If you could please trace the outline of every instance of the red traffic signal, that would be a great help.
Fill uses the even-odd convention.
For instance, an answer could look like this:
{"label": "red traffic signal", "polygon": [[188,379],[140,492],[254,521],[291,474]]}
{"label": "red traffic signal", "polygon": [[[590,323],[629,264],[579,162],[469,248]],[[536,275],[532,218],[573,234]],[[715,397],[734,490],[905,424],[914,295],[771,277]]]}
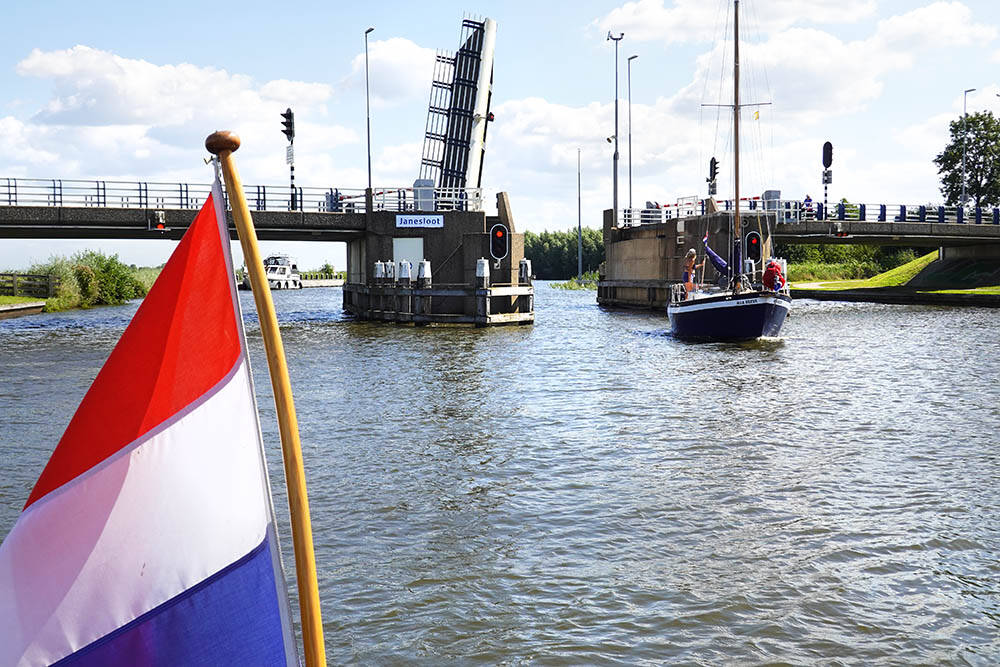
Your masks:
{"label": "red traffic signal", "polygon": [[756,262],[760,262],[762,255],[762,243],[760,233],[753,231],[747,234],[746,238],[747,258]]}
{"label": "red traffic signal", "polygon": [[492,257],[497,260],[503,260],[509,253],[510,246],[509,239],[509,230],[505,225],[497,223],[491,228],[490,237],[490,252]]}

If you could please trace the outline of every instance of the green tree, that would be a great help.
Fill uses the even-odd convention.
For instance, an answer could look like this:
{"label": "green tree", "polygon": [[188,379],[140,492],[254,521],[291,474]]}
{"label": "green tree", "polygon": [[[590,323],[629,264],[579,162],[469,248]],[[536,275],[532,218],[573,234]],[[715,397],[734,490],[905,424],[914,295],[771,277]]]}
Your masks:
{"label": "green tree", "polygon": [[962,188],[962,159],[964,146],[966,157],[966,191],[975,207],[1000,206],[1000,122],[990,110],[968,115],[965,123],[961,117],[950,123],[950,141],[943,151],[933,161],[939,168],[942,184],[941,191],[948,205],[959,205]]}
{"label": "green tree", "polygon": [[[578,261],[578,234],[576,228],[562,232],[545,231],[539,234],[529,231],[525,231],[525,257],[531,260],[533,272],[540,279],[564,280],[577,275]],[[582,251],[584,272],[597,270],[604,257],[603,235],[602,231],[584,227],[582,231]]]}

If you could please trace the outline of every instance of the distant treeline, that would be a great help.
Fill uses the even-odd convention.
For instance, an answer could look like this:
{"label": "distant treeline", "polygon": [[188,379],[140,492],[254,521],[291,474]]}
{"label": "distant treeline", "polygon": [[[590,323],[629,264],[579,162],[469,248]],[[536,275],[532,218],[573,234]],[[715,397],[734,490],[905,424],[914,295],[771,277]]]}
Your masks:
{"label": "distant treeline", "polygon": [[[527,230],[524,235],[525,247],[525,257],[531,260],[533,272],[537,278],[545,280],[565,280],[577,275],[578,263],[578,234],[576,228],[563,232],[553,232],[547,231],[537,234]],[[597,271],[604,258],[603,236],[600,230],[582,228],[582,256],[584,272]]]}

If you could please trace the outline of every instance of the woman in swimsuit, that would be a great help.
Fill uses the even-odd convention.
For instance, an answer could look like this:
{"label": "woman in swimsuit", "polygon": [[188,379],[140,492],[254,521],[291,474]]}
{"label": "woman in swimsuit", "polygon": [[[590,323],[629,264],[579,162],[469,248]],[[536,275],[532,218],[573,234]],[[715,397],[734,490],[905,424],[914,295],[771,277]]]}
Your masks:
{"label": "woman in swimsuit", "polygon": [[700,264],[696,264],[696,249],[690,248],[685,257],[682,279],[688,294],[694,291],[694,275],[696,270],[703,267],[705,263],[704,259]]}

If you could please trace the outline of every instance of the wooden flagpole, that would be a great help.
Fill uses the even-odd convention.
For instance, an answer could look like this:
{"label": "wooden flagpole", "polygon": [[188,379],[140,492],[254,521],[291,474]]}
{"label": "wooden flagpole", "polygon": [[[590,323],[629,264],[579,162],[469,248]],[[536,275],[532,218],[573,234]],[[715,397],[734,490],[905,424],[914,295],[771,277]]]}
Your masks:
{"label": "wooden flagpole", "polygon": [[218,131],[206,138],[205,145],[209,152],[218,156],[251,283],[266,351],[280,431],[291,521],[306,667],[324,667],[326,663],[325,649],[310,517],[298,427],[284,352],[272,299],[262,263],[252,219],[244,197],[242,184],[231,154],[240,147],[239,136],[229,131]]}

